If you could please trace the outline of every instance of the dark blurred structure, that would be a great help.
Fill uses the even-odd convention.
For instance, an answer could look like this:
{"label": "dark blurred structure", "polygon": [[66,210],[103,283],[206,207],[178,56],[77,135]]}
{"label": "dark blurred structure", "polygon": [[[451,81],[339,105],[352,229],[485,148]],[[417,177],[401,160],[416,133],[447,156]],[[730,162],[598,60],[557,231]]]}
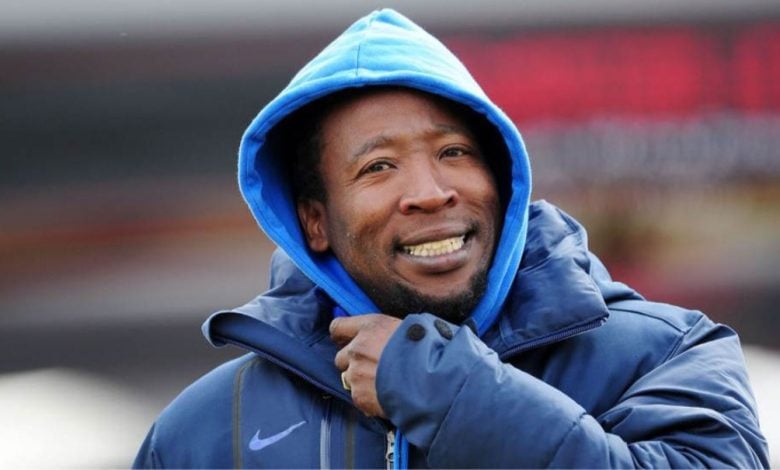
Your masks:
{"label": "dark blurred structure", "polygon": [[[55,366],[90,371],[153,397],[154,406],[163,406],[184,385],[236,352],[212,350],[200,337],[199,325],[210,312],[242,303],[265,289],[271,247],[245,209],[235,182],[235,155],[241,133],[253,116],[308,59],[366,9],[353,5],[300,13],[273,1],[258,11],[255,3],[236,1],[216,9],[196,1],[181,18],[171,7],[143,3],[124,12],[97,14],[94,4],[75,2],[73,16],[38,15],[19,6],[9,9],[0,38],[0,323],[0,373]],[[659,3],[596,1],[588,7],[541,1],[500,3],[477,11],[436,1],[422,7],[401,2],[399,9],[442,38],[463,60],[490,95],[519,124],[533,160],[536,197],[551,200],[580,219],[590,231],[591,246],[619,280],[629,283],[649,298],[697,308],[739,329],[744,341],[780,349],[776,333],[780,322],[772,307],[780,300],[780,53],[780,3],[766,1]],[[155,22],[144,9],[168,9]],[[28,29],[8,26],[28,19]]]}

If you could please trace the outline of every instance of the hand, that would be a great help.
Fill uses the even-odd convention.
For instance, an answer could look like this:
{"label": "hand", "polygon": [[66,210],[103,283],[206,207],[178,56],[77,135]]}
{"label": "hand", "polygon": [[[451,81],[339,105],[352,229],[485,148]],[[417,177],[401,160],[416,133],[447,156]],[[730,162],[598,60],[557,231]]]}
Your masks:
{"label": "hand", "polygon": [[368,416],[386,417],[385,413],[378,401],[376,389],[376,378],[377,366],[382,353],[389,339],[402,322],[397,318],[382,314],[367,314],[353,317],[342,317],[334,319],[330,325],[330,336],[340,349],[335,358],[335,366],[344,373],[346,382],[350,385],[353,402],[358,409]]}

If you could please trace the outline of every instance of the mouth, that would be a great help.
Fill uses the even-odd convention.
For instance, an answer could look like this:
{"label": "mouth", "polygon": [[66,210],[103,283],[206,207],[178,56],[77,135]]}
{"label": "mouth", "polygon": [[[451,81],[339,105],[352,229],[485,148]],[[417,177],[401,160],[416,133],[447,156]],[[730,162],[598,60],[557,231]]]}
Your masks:
{"label": "mouth", "polygon": [[422,227],[401,240],[397,240],[395,246],[395,266],[399,273],[414,285],[418,287],[431,280],[433,275],[439,283],[443,276],[449,276],[453,282],[459,282],[457,273],[481,259],[482,255],[482,245],[479,239],[479,226],[475,223],[462,223],[454,226]]}
{"label": "mouth", "polygon": [[401,250],[408,255],[415,257],[426,258],[441,256],[450,254],[462,249],[465,244],[468,233],[439,240],[437,240],[411,245],[402,245]]}

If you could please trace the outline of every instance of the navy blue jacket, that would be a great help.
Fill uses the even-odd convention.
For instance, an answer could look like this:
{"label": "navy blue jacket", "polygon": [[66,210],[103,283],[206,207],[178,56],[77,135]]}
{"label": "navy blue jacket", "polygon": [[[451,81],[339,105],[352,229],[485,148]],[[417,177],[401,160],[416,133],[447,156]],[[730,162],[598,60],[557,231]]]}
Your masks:
{"label": "navy blue jacket", "polygon": [[[158,418],[135,461],[138,467],[383,467],[389,457],[400,466],[423,467],[758,467],[767,465],[766,443],[761,435],[737,337],[729,328],[714,324],[700,313],[648,302],[623,284],[612,282],[601,263],[588,252],[585,232],[575,221],[547,203],[529,204],[532,170],[517,127],[487,97],[462,64],[436,39],[393,10],[380,10],[357,21],[305,66],[282,92],[261,111],[244,134],[239,152],[239,183],[246,202],[262,229],[281,248],[272,259],[271,289],[241,309],[215,314],[203,327],[208,338],[216,345],[230,343],[250,351],[246,356],[217,368],[183,392]],[[493,156],[504,210],[500,236],[489,271],[486,291],[464,326],[448,324],[428,314],[409,315],[387,344],[378,367],[376,387],[388,421],[365,418],[352,404],[333,362],[336,350],[327,333],[335,309],[352,316],[379,311],[334,256],[311,254],[301,231],[287,175],[284,143],[274,129],[288,116],[315,99],[344,89],[369,86],[398,86],[418,89],[470,107],[495,129],[497,147]],[[406,334],[413,325],[425,332],[423,336]]]}
{"label": "navy blue jacket", "polygon": [[[755,468],[768,466],[767,447],[759,428],[737,336],[730,328],[710,322],[702,313],[645,301],[625,285],[612,281],[601,263],[587,251],[585,232],[575,221],[546,202],[531,205],[528,239],[522,265],[500,318],[480,340],[471,328],[447,324],[452,336],[436,327],[437,318],[429,314],[409,315],[390,340],[380,362],[377,383],[380,401],[391,422],[365,417],[352,404],[333,363],[336,348],[327,334],[333,303],[293,265],[285,254],[278,250],[272,261],[272,289],[242,308],[213,315],[203,328],[214,344],[234,344],[251,352],[214,370],[185,390],[159,417],[139,452],[135,467],[277,467],[365,468],[386,466],[388,431],[397,425],[411,442],[409,467],[574,467],[597,468],[668,467],[726,467]],[[250,443],[291,430],[278,441],[254,451]],[[412,323],[425,327],[424,338],[412,341],[405,333]]]}

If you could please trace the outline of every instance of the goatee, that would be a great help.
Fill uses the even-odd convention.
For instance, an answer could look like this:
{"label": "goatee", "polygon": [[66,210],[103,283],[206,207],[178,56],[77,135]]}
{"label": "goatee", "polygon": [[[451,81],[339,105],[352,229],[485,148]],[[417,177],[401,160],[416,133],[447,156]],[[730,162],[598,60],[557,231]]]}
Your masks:
{"label": "goatee", "polygon": [[379,285],[358,281],[362,288],[375,302],[381,312],[402,319],[412,313],[430,313],[455,324],[460,324],[469,317],[487,288],[487,269],[482,269],[473,275],[469,282],[469,288],[450,296],[443,298],[429,296],[401,284]]}

